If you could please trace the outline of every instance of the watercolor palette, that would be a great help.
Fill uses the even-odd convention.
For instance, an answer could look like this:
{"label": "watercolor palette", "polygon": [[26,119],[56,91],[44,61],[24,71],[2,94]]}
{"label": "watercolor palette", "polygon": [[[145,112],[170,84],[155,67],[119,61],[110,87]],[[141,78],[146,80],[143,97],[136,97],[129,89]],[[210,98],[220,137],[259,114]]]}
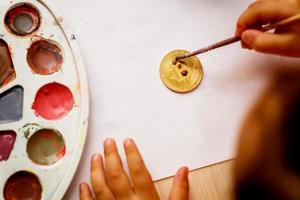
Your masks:
{"label": "watercolor palette", "polygon": [[75,35],[66,27],[62,17],[42,0],[28,0],[24,1],[0,0],[0,7],[0,124],[0,193],[0,199],[61,199],[70,184],[80,160],[87,132],[89,98],[85,71],[77,45]]}

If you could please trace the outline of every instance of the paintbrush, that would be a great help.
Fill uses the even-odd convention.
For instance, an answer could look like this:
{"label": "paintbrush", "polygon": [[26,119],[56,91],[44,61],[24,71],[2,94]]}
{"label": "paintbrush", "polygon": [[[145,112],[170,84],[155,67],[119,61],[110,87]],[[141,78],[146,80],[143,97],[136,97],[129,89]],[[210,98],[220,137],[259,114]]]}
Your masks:
{"label": "paintbrush", "polygon": [[[176,57],[175,62],[174,60],[173,64],[175,63],[176,64],[178,60],[180,60],[194,56],[210,51],[214,49],[222,47],[239,41],[241,40],[241,37],[237,36],[235,36],[230,38],[229,38],[213,44],[195,51],[181,56]],[[277,23],[269,24],[262,26],[261,31],[265,32],[268,31],[272,30],[279,27],[288,25],[300,21],[300,14],[298,14],[278,22]]]}

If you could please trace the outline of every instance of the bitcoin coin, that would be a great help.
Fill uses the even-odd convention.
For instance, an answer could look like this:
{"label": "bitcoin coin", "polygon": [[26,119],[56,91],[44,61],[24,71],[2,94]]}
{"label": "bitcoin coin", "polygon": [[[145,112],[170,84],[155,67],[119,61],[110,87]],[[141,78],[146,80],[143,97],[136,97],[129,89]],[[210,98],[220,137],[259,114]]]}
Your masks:
{"label": "bitcoin coin", "polygon": [[197,88],[199,86],[203,76],[203,72],[202,65],[200,61],[197,57],[192,57],[176,61],[175,61],[177,56],[184,55],[190,52],[183,50],[176,50],[167,54],[163,59],[160,66],[160,76],[163,83],[171,90],[175,92],[181,93],[185,93],[190,92]]}

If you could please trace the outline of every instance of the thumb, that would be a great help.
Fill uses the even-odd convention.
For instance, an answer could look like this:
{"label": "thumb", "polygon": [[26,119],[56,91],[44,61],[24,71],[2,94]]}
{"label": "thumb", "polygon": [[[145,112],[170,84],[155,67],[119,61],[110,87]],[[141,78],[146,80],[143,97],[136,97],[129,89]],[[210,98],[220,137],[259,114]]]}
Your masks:
{"label": "thumb", "polygon": [[188,200],[189,196],[189,184],[188,177],[189,169],[186,167],[181,167],[176,173],[174,180],[173,185],[170,192],[169,199],[170,200]]}
{"label": "thumb", "polygon": [[282,55],[291,56],[292,52],[287,49],[293,50],[292,49],[291,47],[295,45],[293,41],[293,35],[285,34],[278,34],[266,32],[262,32],[258,30],[250,29],[245,31],[244,31],[241,36],[242,41],[250,47],[255,50],[264,53],[269,53]]}

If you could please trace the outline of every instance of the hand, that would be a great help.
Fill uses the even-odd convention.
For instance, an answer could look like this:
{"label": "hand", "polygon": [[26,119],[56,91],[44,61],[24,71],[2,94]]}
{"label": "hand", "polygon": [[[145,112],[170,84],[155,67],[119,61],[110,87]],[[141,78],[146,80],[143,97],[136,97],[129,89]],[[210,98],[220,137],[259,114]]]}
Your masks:
{"label": "hand", "polygon": [[296,71],[288,71],[283,73],[281,72],[274,77],[270,85],[247,118],[241,132],[238,151],[235,166],[235,179],[236,199],[245,199],[300,200],[300,161],[299,157],[300,147],[300,125],[299,121],[300,111],[300,73]]}
{"label": "hand", "polygon": [[242,47],[255,50],[261,52],[293,57],[300,57],[300,22],[295,23],[284,27],[277,28],[274,33],[265,32],[261,32],[259,29],[264,25],[277,22],[290,17],[296,14],[300,13],[300,0],[259,0],[254,3],[250,5],[246,11],[240,16],[237,23],[236,36],[241,36],[242,40]]}
{"label": "hand", "polygon": [[[114,139],[107,139],[104,143],[105,165],[104,169],[104,164],[101,154],[94,154],[91,160],[91,183],[95,196],[97,200],[120,200],[118,199],[127,200],[160,200],[159,196],[155,188],[153,181],[133,140],[129,139],[125,139],[124,146],[125,152],[131,179],[130,181],[124,170]],[[189,187],[188,178],[188,169],[183,166],[176,174],[169,198],[171,200],[187,200],[188,198]],[[91,190],[88,184],[82,183],[80,186],[80,200],[92,200],[93,198]]]}

